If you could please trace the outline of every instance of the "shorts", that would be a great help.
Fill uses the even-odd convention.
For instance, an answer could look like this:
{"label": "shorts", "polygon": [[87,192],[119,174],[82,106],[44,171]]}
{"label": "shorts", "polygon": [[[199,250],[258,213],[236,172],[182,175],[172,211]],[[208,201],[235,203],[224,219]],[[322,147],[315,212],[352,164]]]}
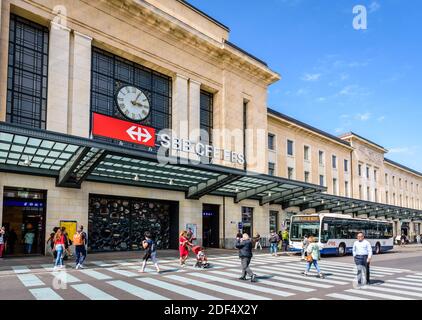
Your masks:
{"label": "shorts", "polygon": [[145,254],[143,258],[144,261],[149,261],[147,260],[151,259],[155,265],[156,262],[157,264],[156,251],[152,252],[149,252],[145,253]]}

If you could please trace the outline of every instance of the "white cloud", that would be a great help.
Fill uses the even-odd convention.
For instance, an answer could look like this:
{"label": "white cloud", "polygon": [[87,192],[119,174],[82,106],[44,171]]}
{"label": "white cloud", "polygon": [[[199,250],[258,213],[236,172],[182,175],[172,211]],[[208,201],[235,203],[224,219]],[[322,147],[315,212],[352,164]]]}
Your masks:
{"label": "white cloud", "polygon": [[370,94],[365,88],[361,87],[358,85],[348,85],[342,88],[338,93],[338,95],[351,96],[367,96]]}
{"label": "white cloud", "polygon": [[319,80],[319,79],[321,75],[320,73],[312,74],[306,73],[301,79],[301,80],[306,81],[315,81]]}
{"label": "white cloud", "polygon": [[367,112],[362,114],[360,113],[359,113],[354,117],[358,120],[363,121],[368,121],[371,117],[371,113]]}
{"label": "white cloud", "polygon": [[377,1],[373,1],[369,6],[369,13],[372,13],[378,11],[381,7],[381,6]]}
{"label": "white cloud", "polygon": [[419,147],[415,146],[411,147],[406,146],[404,147],[396,147],[390,148],[388,149],[389,153],[405,154],[408,155],[414,155],[416,150]]}
{"label": "white cloud", "polygon": [[325,97],[320,97],[315,100],[318,102],[323,102],[327,100],[327,98]]}

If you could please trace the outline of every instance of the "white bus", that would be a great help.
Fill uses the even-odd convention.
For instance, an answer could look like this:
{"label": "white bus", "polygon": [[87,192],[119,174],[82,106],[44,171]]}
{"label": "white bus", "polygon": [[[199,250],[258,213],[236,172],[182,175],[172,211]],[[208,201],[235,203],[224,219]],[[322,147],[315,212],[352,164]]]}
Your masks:
{"label": "white bus", "polygon": [[322,249],[321,254],[335,254],[341,256],[352,252],[353,244],[356,240],[356,237],[359,232],[363,232],[366,239],[370,242],[375,255],[393,248],[393,223],[388,221],[353,218],[349,215],[325,213],[318,214],[296,215],[291,217],[289,247],[289,251],[301,252],[303,239],[305,235],[313,235]]}

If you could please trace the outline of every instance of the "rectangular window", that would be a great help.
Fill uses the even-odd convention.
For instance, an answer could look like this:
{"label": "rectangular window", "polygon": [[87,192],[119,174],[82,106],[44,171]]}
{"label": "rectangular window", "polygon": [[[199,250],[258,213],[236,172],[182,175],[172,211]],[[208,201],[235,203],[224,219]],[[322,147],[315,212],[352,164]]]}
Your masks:
{"label": "rectangular window", "polygon": [[374,181],[377,181],[377,170],[374,170]]}
{"label": "rectangular window", "polygon": [[268,149],[271,150],[275,150],[274,144],[275,136],[272,134],[268,134]]}
{"label": "rectangular window", "polygon": [[370,201],[371,201],[370,191],[370,187],[367,187],[367,200]]}
{"label": "rectangular window", "polygon": [[294,150],[293,151],[294,146],[294,142],[290,140],[287,140],[287,153],[288,155],[293,156]]}
{"label": "rectangular window", "polygon": [[396,205],[396,195],[397,194],[393,193],[393,203],[391,204]]}
{"label": "rectangular window", "polygon": [[319,178],[319,182],[320,186],[324,186],[324,175],[320,175]]}
{"label": "rectangular window", "polygon": [[[171,93],[172,83],[171,78],[165,75],[100,49],[92,47],[91,92],[91,112],[99,113],[113,117],[126,118],[119,112],[115,102],[115,93],[124,85],[132,85],[137,87],[145,93],[150,103],[151,111],[147,118],[139,123],[141,124],[152,127],[159,131],[166,128],[171,128],[172,92]],[[113,143],[127,145],[137,148],[149,150],[147,147],[106,138],[95,137],[96,139]]]}
{"label": "rectangular window", "polygon": [[362,166],[360,163],[358,166],[358,174],[361,178],[362,174]]}
{"label": "rectangular window", "polygon": [[212,140],[213,118],[213,94],[202,90],[200,92],[200,129],[205,131],[208,135],[208,139],[201,137],[201,141],[210,145],[212,145]]}
{"label": "rectangular window", "polygon": [[304,173],[304,179],[306,183],[309,183],[310,181],[310,172],[306,171]]}
{"label": "rectangular window", "polygon": [[309,148],[310,150],[309,146],[304,146],[304,160],[309,161]]}
{"label": "rectangular window", "polygon": [[348,161],[346,158],[344,161],[344,171],[347,172],[348,172]]}
{"label": "rectangular window", "polygon": [[252,235],[253,227],[253,208],[251,207],[243,207],[241,208],[242,212],[242,223],[243,227],[242,230],[239,230],[243,233],[247,233],[250,237],[254,236]]}
{"label": "rectangular window", "polygon": [[10,17],[8,70],[7,93],[6,122],[19,124],[31,127],[46,129],[47,89],[48,61],[49,32],[47,28],[20,17],[12,14]]}
{"label": "rectangular window", "polygon": [[335,169],[337,168],[337,159],[335,155],[332,155],[332,168]]}
{"label": "rectangular window", "polygon": [[333,178],[333,194],[336,195],[337,195],[337,179],[335,178]]}
{"label": "rectangular window", "polygon": [[273,231],[278,232],[278,211],[274,211],[272,210],[270,211],[269,212],[269,232]]}
{"label": "rectangular window", "polygon": [[388,185],[388,175],[386,172],[385,177],[385,184]]}
{"label": "rectangular window", "polygon": [[395,183],[395,176],[392,176],[393,187],[394,185],[394,188],[396,184]]}
{"label": "rectangular window", "polygon": [[294,169],[290,167],[288,167],[288,179],[289,179],[293,180],[294,174]]}
{"label": "rectangular window", "polygon": [[377,202],[378,202],[378,191],[376,188],[374,191],[374,201]]}
{"label": "rectangular window", "polygon": [[268,165],[268,174],[273,176],[274,174],[275,176],[275,164],[271,162],[269,162]]}
{"label": "rectangular window", "polygon": [[347,181],[345,181],[345,196],[348,197],[349,197],[349,182]]}
{"label": "rectangular window", "polygon": [[322,167],[324,164],[324,153],[323,151],[319,151],[319,163]]}
{"label": "rectangular window", "polygon": [[389,204],[389,193],[390,192],[386,191],[386,196],[385,194],[386,198],[385,200],[386,204]]}
{"label": "rectangular window", "polygon": [[362,185],[359,185],[359,199],[363,200],[361,199],[363,199],[363,194]]}
{"label": "rectangular window", "polygon": [[370,177],[370,168],[368,167],[366,167],[366,176],[368,180]]}

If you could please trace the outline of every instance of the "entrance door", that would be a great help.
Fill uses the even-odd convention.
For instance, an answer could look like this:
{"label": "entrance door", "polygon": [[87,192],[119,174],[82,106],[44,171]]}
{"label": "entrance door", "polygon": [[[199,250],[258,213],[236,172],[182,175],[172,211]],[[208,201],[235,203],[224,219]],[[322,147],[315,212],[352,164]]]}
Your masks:
{"label": "entrance door", "polygon": [[4,192],[3,207],[3,223],[6,229],[8,236],[8,245],[6,254],[12,256],[19,255],[44,254],[45,249],[44,245],[45,241],[45,220],[46,196],[44,191],[23,189],[19,189],[5,188]]}
{"label": "entrance door", "polygon": [[206,247],[219,248],[219,205],[203,204],[202,221],[203,219],[203,246]]}

